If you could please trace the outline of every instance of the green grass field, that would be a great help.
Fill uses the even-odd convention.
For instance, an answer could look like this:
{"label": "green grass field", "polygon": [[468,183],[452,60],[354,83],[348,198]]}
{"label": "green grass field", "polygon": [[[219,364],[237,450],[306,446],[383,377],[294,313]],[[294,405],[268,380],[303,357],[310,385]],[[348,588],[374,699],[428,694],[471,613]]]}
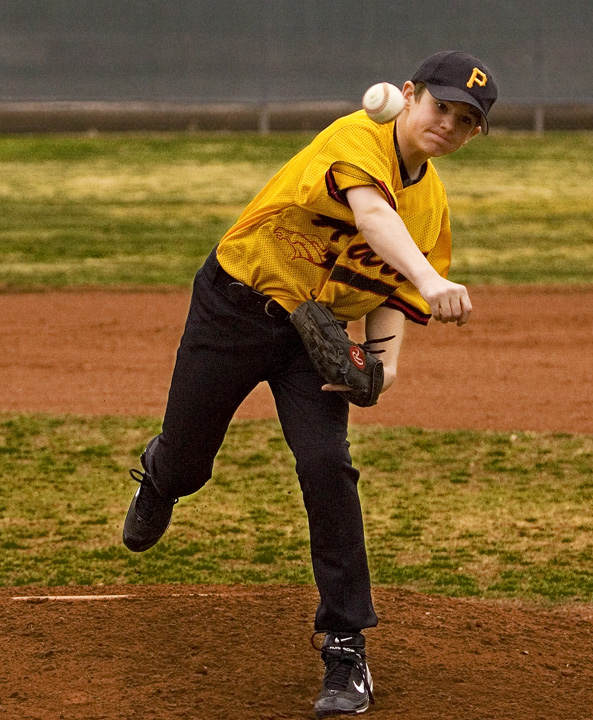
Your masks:
{"label": "green grass field", "polygon": [[[308,134],[265,135],[209,135],[62,137],[0,137],[0,287],[21,288],[74,285],[187,285],[211,248],[269,177],[312,137]],[[526,134],[495,134],[477,138],[457,154],[436,162],[449,193],[455,246],[452,279],[467,283],[590,283],[593,278],[593,137],[585,133],[549,133],[543,137]]]}
{"label": "green grass field", "polygon": [[[291,458],[275,421],[234,422],[217,462],[215,477],[202,492],[179,503],[173,525],[162,542],[147,554],[133,555],[120,545],[121,525],[135,485],[127,476],[149,437],[160,429],[160,418],[81,418],[0,414],[0,585],[148,583],[311,583],[307,525]],[[430,431],[360,426],[352,428],[352,455],[362,471],[361,486],[373,580],[384,585],[396,584],[431,593],[560,601],[593,600],[593,438],[583,436]],[[302,135],[207,135],[63,137],[0,137],[0,285],[5,291],[68,286],[187,286],[204,257],[266,179],[310,138]],[[585,134],[495,134],[473,141],[460,153],[437,163],[449,192],[455,242],[453,278],[466,283],[592,283],[593,277],[593,135]]]}
{"label": "green grass field", "polygon": [[[151,419],[87,418],[7,415],[0,417],[0,456],[2,460],[0,585],[44,584],[191,583],[311,583],[307,524],[293,463],[276,420],[234,422],[217,461],[213,480],[196,495],[181,500],[175,511],[175,521],[163,540],[151,552],[135,555],[125,550],[120,541],[123,518],[135,487],[126,470],[135,465],[147,436],[158,431],[159,423]],[[558,435],[426,431],[412,428],[390,429],[360,426],[352,430],[352,455],[362,471],[361,486],[371,567],[375,583],[403,585],[427,592],[459,596],[520,597],[546,601],[593,600],[593,438]]]}

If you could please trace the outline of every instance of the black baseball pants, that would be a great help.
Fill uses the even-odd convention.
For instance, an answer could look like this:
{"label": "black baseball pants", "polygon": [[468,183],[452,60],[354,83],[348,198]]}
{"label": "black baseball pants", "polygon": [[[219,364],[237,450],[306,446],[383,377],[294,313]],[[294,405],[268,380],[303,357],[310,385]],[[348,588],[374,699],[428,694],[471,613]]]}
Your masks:
{"label": "black baseball pants", "polygon": [[317,631],[356,631],[378,624],[372,603],[362,516],[357,486],[359,473],[352,465],[347,434],[349,404],[341,393],[320,391],[323,381],[310,362],[298,333],[287,318],[272,317],[250,303],[248,296],[236,302],[226,288],[228,277],[220,267],[213,252],[195,278],[191,304],[176,360],[161,434],[151,448],[150,467],[157,489],[165,496],[177,497],[191,494],[203,487],[211,476],[215,457],[223,441],[230,422],[239,405],[259,382],[268,382],[273,394],[284,436],[296,460],[296,470],[308,516],[313,570],[321,601],[314,620]]}

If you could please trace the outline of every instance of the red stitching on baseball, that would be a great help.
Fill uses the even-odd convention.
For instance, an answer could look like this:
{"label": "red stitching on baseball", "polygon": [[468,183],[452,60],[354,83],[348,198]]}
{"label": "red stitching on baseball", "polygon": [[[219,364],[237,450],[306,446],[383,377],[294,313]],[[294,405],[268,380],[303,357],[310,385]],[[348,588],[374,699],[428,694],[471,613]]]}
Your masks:
{"label": "red stitching on baseball", "polygon": [[389,99],[389,90],[388,83],[384,82],[383,81],[382,85],[384,92],[384,99],[380,106],[374,111],[379,112],[380,112],[384,110],[388,103]]}
{"label": "red stitching on baseball", "polygon": [[365,104],[365,109],[372,113],[379,113],[383,111],[387,105],[389,100],[390,91],[389,90],[389,85],[387,82],[383,82],[382,85],[384,92],[384,98],[380,105],[376,107],[369,107]]}

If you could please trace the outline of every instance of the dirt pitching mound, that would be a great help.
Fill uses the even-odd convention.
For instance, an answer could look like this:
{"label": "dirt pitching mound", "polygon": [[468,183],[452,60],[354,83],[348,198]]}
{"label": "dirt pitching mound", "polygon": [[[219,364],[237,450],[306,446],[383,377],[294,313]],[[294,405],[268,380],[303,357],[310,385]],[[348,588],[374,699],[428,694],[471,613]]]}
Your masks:
{"label": "dirt pitching mound", "polygon": [[[0,635],[3,651],[0,710],[9,720],[129,720],[133,719],[260,720],[311,718],[324,667],[309,641],[317,594],[310,588],[272,587],[139,587],[97,588],[98,600],[67,598],[75,592],[83,596],[89,589],[52,588],[51,595],[62,599],[47,599],[45,589],[21,588],[17,596],[32,600],[13,600],[14,591],[4,590],[0,596]],[[376,701],[367,716],[378,718],[485,720],[590,720],[593,682],[592,608],[575,607],[546,610],[517,604],[435,598],[395,590],[375,589],[376,608],[383,619],[380,627],[367,631],[369,660],[375,681]]]}

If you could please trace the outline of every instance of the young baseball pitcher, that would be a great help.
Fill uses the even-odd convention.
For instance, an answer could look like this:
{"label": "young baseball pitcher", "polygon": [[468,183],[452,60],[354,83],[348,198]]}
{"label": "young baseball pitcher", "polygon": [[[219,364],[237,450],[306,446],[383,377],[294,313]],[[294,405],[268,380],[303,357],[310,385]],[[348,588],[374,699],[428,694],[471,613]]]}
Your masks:
{"label": "young baseball pitcher", "polygon": [[349,382],[326,381],[315,367],[291,313],[311,300],[342,324],[365,317],[367,345],[383,362],[378,387],[384,393],[394,383],[405,321],[426,325],[430,318],[463,326],[473,311],[466,287],[447,280],[452,250],[446,193],[430,159],[455,152],[480,132],[488,133],[487,115],[497,96],[496,84],[486,65],[465,52],[447,51],[428,57],[401,89],[405,105],[395,121],[377,124],[362,110],[336,120],[280,170],[246,208],[197,273],[185,329],[177,356],[161,433],[149,441],[141,459],[143,471],[130,471],[140,483],[124,521],[123,540],[129,550],[141,553],[154,545],[168,528],[177,498],[197,492],[211,478],[213,463],[236,409],[260,381],[270,384],[283,432],[294,457],[309,523],[312,564],[320,599],[314,622],[315,631],[325,635],[320,648],[326,671],[315,707],[316,717],[363,713],[373,701],[373,685],[366,659],[364,629],[376,626],[357,483],[360,475],[351,462],[348,439]]}

